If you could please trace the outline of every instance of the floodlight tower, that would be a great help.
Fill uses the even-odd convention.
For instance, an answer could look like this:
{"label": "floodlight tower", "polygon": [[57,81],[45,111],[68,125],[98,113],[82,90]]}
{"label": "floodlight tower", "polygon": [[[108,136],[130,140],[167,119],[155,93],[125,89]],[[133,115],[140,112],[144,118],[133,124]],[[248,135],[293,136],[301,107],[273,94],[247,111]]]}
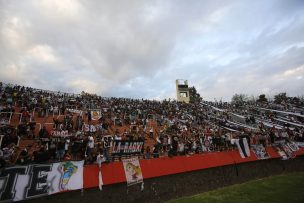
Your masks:
{"label": "floodlight tower", "polygon": [[186,80],[181,79],[177,79],[176,82],[176,87],[177,101],[182,102],[188,103],[190,102],[190,98],[188,85],[188,81]]}

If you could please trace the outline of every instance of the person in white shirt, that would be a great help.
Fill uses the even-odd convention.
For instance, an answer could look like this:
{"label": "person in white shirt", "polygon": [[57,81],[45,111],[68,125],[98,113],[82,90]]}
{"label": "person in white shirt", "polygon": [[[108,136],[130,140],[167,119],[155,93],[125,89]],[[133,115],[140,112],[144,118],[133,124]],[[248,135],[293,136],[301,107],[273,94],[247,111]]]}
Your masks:
{"label": "person in white shirt", "polygon": [[67,139],[65,142],[65,152],[67,152],[69,150],[70,140],[71,139]]}
{"label": "person in white shirt", "polygon": [[122,138],[120,134],[118,132],[116,135],[115,133],[114,140],[122,140]]}
{"label": "person in white shirt", "polygon": [[94,148],[94,140],[93,136],[89,135],[88,139],[87,154],[85,155],[90,156],[91,156],[91,154]]}
{"label": "person in white shirt", "polygon": [[154,131],[153,127],[152,127],[149,132],[149,137],[152,138],[153,138]]}
{"label": "person in white shirt", "polygon": [[93,149],[94,147],[94,140],[93,136],[90,135],[88,138],[89,140],[88,144],[89,148]]}

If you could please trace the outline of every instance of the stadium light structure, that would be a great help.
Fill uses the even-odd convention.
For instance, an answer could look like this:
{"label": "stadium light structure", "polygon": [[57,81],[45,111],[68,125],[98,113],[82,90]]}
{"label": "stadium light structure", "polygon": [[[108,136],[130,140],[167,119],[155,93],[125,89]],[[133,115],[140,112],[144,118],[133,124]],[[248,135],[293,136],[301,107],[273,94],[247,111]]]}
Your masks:
{"label": "stadium light structure", "polygon": [[176,87],[177,101],[182,102],[189,103],[190,101],[189,89],[188,85],[188,81],[186,80],[181,79],[177,79],[176,82]]}

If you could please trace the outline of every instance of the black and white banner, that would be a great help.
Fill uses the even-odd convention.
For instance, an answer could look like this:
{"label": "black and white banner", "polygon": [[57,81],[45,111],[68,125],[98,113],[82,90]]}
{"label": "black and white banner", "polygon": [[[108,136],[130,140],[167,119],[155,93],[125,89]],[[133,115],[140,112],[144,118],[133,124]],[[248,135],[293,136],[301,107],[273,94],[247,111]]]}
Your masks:
{"label": "black and white banner", "polygon": [[143,152],[144,148],[144,141],[113,141],[112,155],[123,155],[138,154],[142,152]]}
{"label": "black and white banner", "polygon": [[205,137],[200,137],[200,142],[202,147],[202,151],[205,152],[209,152],[214,151],[213,141],[211,136],[203,136]]}
{"label": "black and white banner", "polygon": [[266,159],[270,158],[270,157],[264,146],[261,144],[257,144],[259,145],[252,145],[252,149],[258,159]]}
{"label": "black and white banner", "polygon": [[231,144],[233,144],[237,145],[240,155],[243,158],[250,157],[250,151],[248,143],[246,138],[242,138],[240,139],[231,139]]}
{"label": "black and white banner", "polygon": [[296,156],[296,154],[294,152],[298,151],[299,149],[298,145],[294,142],[278,142],[273,145],[274,148],[279,154],[282,158],[282,160],[286,160],[291,158],[295,158]]}
{"label": "black and white banner", "polygon": [[38,164],[23,166],[16,166],[12,167],[4,168],[0,176],[0,202],[11,201],[18,201],[52,194],[64,191],[82,189],[83,187],[83,161],[70,161],[68,162],[63,162],[48,164]]}
{"label": "black and white banner", "polygon": [[300,148],[304,148],[304,142],[295,142],[296,145]]}

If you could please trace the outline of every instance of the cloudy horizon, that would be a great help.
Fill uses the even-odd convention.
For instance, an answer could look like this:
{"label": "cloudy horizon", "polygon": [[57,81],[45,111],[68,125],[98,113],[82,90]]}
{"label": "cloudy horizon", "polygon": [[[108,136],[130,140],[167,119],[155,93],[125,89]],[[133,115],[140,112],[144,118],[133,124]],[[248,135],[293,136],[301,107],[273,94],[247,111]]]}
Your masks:
{"label": "cloudy horizon", "polygon": [[0,0],[0,81],[19,84],[41,89],[78,93],[84,91],[108,97],[118,97],[156,99],[175,98],[175,79],[187,79],[190,87],[194,85],[204,99],[229,101],[236,92],[257,96],[261,94],[272,95],[284,92],[291,96],[304,96],[304,0],[275,0],[263,1],[235,0],[219,1],[215,0],[163,1],[128,1],[42,0],[29,0],[25,1],[9,0]]}

